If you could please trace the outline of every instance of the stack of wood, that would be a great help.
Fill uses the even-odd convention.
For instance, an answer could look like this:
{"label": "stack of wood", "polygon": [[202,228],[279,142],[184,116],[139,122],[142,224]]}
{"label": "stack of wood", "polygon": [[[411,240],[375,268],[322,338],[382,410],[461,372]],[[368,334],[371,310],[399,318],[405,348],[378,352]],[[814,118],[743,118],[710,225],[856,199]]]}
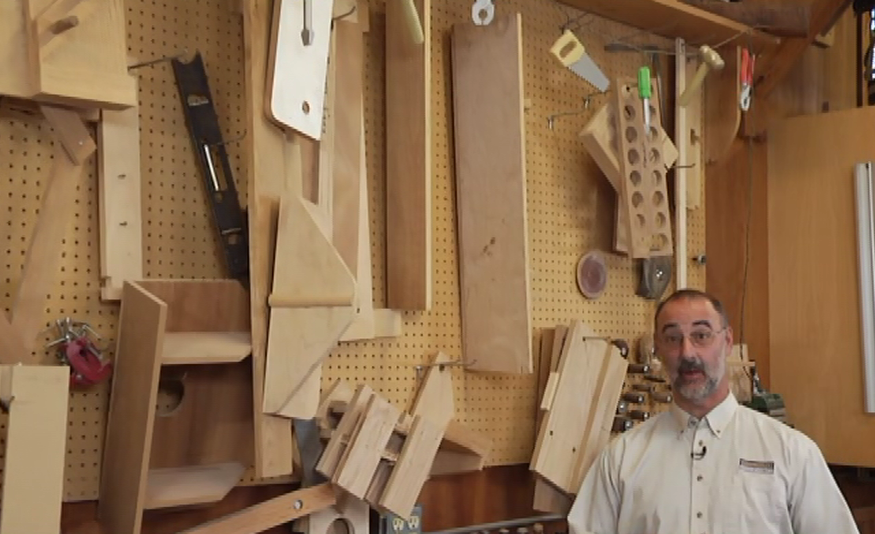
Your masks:
{"label": "stack of wood", "polygon": [[610,439],[614,416],[624,383],[628,362],[609,338],[597,335],[593,329],[580,321],[573,321],[569,326],[557,325],[553,337],[541,335],[541,367],[547,377],[544,385],[539,416],[539,432],[529,468],[537,474],[533,509],[546,512],[567,513],[585,475],[594,460]]}

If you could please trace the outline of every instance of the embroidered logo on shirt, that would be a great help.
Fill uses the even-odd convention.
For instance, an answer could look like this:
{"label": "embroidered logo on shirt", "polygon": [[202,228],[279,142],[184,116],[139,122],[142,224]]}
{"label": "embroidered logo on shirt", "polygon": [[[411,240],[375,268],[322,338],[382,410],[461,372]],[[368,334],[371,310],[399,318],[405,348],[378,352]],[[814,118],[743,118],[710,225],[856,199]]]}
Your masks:
{"label": "embroidered logo on shirt", "polygon": [[757,461],[753,460],[739,459],[739,465],[740,469],[749,472],[765,474],[774,474],[774,461]]}

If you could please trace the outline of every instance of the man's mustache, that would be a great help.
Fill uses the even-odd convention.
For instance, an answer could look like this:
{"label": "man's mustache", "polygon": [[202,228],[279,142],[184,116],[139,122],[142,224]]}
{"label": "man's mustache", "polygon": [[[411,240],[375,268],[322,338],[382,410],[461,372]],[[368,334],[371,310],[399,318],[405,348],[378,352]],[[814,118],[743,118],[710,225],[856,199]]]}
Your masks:
{"label": "man's mustache", "polygon": [[679,373],[690,372],[696,372],[694,371],[704,372],[705,368],[704,364],[702,360],[697,358],[682,358],[679,365],[678,370]]}

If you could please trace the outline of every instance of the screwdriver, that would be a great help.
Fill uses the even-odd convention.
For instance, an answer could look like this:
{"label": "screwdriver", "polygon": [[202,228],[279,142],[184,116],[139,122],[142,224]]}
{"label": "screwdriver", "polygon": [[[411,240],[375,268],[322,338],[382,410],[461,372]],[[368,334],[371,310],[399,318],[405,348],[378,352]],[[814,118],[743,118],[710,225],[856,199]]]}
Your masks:
{"label": "screwdriver", "polygon": [[650,113],[650,107],[649,102],[652,95],[650,69],[646,66],[639,67],[638,76],[638,81],[639,97],[643,100],[645,130],[649,133],[651,120]]}
{"label": "screwdriver", "polygon": [[312,0],[303,0],[303,28],[301,33],[302,41],[304,46],[310,46],[313,42],[314,36],[313,27]]}

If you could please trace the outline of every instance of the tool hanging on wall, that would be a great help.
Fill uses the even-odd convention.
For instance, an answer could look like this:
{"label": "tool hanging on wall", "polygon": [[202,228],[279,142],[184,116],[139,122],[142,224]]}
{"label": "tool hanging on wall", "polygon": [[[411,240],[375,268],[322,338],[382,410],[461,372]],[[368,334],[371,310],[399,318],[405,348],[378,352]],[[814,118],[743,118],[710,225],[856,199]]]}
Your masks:
{"label": "tool hanging on wall", "polygon": [[741,73],[741,89],[740,106],[743,111],[747,111],[750,106],[753,88],[753,75],[755,67],[755,55],[750,52],[747,48],[742,48],[742,57],[740,73]]}
{"label": "tool hanging on wall", "polygon": [[638,88],[639,96],[642,100],[643,114],[644,123],[645,127],[645,131],[649,133],[651,124],[650,101],[652,95],[650,71],[649,67],[645,66],[639,67],[638,76]]}
{"label": "tool hanging on wall", "polygon": [[602,92],[606,92],[610,85],[608,78],[586,52],[585,48],[577,38],[574,33],[569,30],[565,30],[562,35],[558,38],[550,49],[550,53],[555,57],[566,67]]}
{"label": "tool hanging on wall", "polygon": [[489,25],[492,21],[494,17],[495,8],[492,0],[474,0],[472,7],[472,18],[475,25]]}
{"label": "tool hanging on wall", "polygon": [[660,256],[643,259],[640,263],[640,279],[636,294],[646,299],[653,300],[659,300],[665,291],[672,277],[672,257],[668,256]]}
{"label": "tool hanging on wall", "polygon": [[394,0],[401,2],[403,9],[405,23],[411,36],[412,41],[416,44],[419,45],[424,43],[424,33],[422,24],[414,0]]}
{"label": "tool hanging on wall", "polygon": [[702,45],[699,49],[699,55],[701,62],[692,80],[686,84],[683,92],[678,99],[678,105],[682,107],[686,107],[692,102],[692,97],[698,90],[704,82],[706,76],[712,69],[716,70],[720,70],[724,68],[725,62],[717,52],[707,45]]}
{"label": "tool hanging on wall", "polygon": [[246,225],[246,218],[240,206],[231,167],[220,128],[201,54],[196,53],[189,63],[173,58],[172,64],[176,82],[192,143],[203,173],[205,185],[212,210],[214,222],[223,245],[227,268],[231,277],[243,281],[247,278],[249,267],[248,231]]}
{"label": "tool hanging on wall", "polygon": [[70,387],[79,389],[91,387],[107,380],[112,372],[112,363],[105,359],[97,344],[101,338],[87,323],[74,321],[68,317],[64,320],[57,320],[56,325],[60,337],[56,340],[49,343],[46,348],[56,348],[56,356],[64,364],[70,367]]}

